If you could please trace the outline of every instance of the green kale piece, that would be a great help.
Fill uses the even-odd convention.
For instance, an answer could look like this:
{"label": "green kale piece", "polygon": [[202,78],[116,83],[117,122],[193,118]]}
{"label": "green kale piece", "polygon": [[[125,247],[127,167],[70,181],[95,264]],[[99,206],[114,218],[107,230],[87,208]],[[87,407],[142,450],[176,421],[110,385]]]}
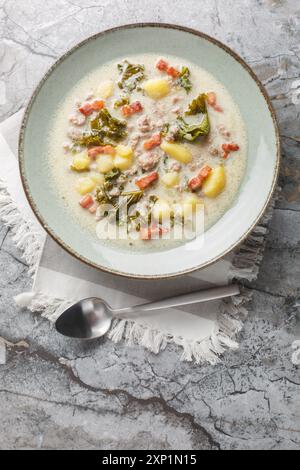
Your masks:
{"label": "green kale piece", "polygon": [[200,136],[207,136],[210,131],[210,123],[206,103],[206,94],[202,93],[197,97],[189,104],[188,109],[185,113],[186,116],[194,116],[200,114],[202,115],[202,120],[198,123],[189,123],[181,116],[177,116],[176,123],[177,131],[175,134],[175,140],[180,140],[184,139],[189,141],[193,141]]}
{"label": "green kale piece", "polygon": [[205,114],[207,114],[206,98],[206,94],[205,93],[201,93],[189,104],[188,109],[185,114],[188,115],[195,115],[200,113]]}
{"label": "green kale piece", "polygon": [[187,93],[191,92],[192,86],[190,79],[190,71],[187,66],[183,66],[179,76],[176,81],[177,84],[183,88],[184,88]]}
{"label": "green kale piece", "polygon": [[204,114],[202,121],[198,124],[194,124],[192,125],[187,123],[182,117],[178,117],[176,122],[178,130],[175,136],[175,140],[180,140],[184,139],[189,141],[193,141],[200,136],[207,136],[210,130],[210,125],[208,115]]}
{"label": "green kale piece", "polygon": [[78,137],[74,137],[73,140],[75,144],[85,147],[97,146],[106,145],[116,145],[116,141],[117,142],[128,135],[126,129],[127,125],[125,121],[122,121],[112,116],[109,111],[105,108],[103,108],[94,119],[91,120],[89,124],[90,126],[90,130],[85,132]]}
{"label": "green kale piece", "polygon": [[103,108],[98,114],[95,119],[91,120],[90,125],[92,131],[104,139],[106,138],[117,141],[123,138],[127,135],[126,129],[127,125],[125,121],[122,121],[112,116],[107,109],[108,108]]}
{"label": "green kale piece", "polygon": [[110,182],[115,180],[120,176],[121,172],[118,168],[113,168],[111,171],[105,174],[105,182],[109,181]]}
{"label": "green kale piece", "polygon": [[79,137],[72,138],[75,144],[85,147],[98,146],[109,144],[112,144],[106,140],[104,141],[102,137],[100,137],[97,133],[89,132],[85,132]]}
{"label": "green kale piece", "polygon": [[118,83],[119,88],[130,92],[137,88],[138,83],[146,77],[144,72],[145,68],[142,64],[131,64],[126,60],[121,63],[117,65],[120,72],[120,79]]}
{"label": "green kale piece", "polygon": [[113,106],[115,110],[116,109],[117,109],[121,107],[122,106],[129,104],[130,100],[128,97],[124,96],[120,97],[120,99],[115,101]]}

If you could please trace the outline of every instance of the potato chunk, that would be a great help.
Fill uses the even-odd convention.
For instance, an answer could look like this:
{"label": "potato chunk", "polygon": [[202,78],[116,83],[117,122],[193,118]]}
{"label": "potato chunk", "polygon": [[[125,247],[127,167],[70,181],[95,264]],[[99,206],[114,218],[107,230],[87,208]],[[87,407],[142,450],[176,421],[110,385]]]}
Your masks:
{"label": "potato chunk", "polygon": [[218,196],[223,190],[225,186],[226,182],[226,176],[225,171],[223,166],[218,166],[212,170],[210,174],[204,182],[202,188],[204,193],[206,197],[214,198]]}
{"label": "potato chunk", "polygon": [[84,195],[91,192],[95,189],[96,185],[96,184],[90,177],[86,177],[81,179],[80,179],[76,187],[77,191],[82,195]]}
{"label": "potato chunk", "polygon": [[118,155],[125,158],[128,158],[132,157],[133,153],[132,147],[120,144],[118,145],[117,145],[115,149],[117,154]]}
{"label": "potato chunk", "polygon": [[190,163],[192,159],[192,155],[191,153],[187,147],[181,144],[166,142],[168,141],[164,141],[160,146],[162,150],[166,153],[171,157],[184,164]]}
{"label": "potato chunk", "polygon": [[184,217],[185,219],[189,218],[192,214],[196,212],[196,211],[204,208],[204,204],[203,200],[199,198],[196,194],[192,193],[194,194],[189,194],[184,197],[181,204],[179,206],[177,203],[175,214],[178,216]]}
{"label": "potato chunk", "polygon": [[101,82],[98,87],[97,93],[99,96],[100,97],[104,99],[108,98],[113,94],[113,90],[114,86],[112,81],[110,80],[106,80],[102,82]]}
{"label": "potato chunk", "polygon": [[166,96],[170,91],[170,87],[169,82],[165,79],[157,78],[153,78],[155,79],[150,79],[144,83],[144,89],[146,93],[150,98],[155,99],[160,99]]}
{"label": "potato chunk", "polygon": [[104,183],[104,178],[103,174],[97,172],[93,172],[89,174],[89,177],[98,185],[100,185]]}
{"label": "potato chunk", "polygon": [[114,160],[112,156],[110,155],[101,155],[98,160],[97,164],[98,168],[98,171],[101,173],[106,173],[110,171],[114,168]]}
{"label": "potato chunk", "polygon": [[71,165],[71,169],[74,171],[80,172],[81,171],[85,171],[89,169],[90,161],[90,160],[86,153],[84,152],[81,153],[74,157]]}
{"label": "potato chunk", "polygon": [[129,169],[132,164],[132,158],[130,157],[123,157],[119,155],[115,155],[117,156],[114,159],[114,167],[115,167],[123,171]]}
{"label": "potato chunk", "polygon": [[171,208],[169,204],[166,200],[160,199],[154,204],[154,205],[152,209],[152,214],[155,220],[159,221],[163,220],[167,221],[170,217],[171,213]]}
{"label": "potato chunk", "polygon": [[166,187],[170,188],[179,184],[179,176],[178,172],[170,172],[165,174],[164,174],[161,179],[161,180]]}

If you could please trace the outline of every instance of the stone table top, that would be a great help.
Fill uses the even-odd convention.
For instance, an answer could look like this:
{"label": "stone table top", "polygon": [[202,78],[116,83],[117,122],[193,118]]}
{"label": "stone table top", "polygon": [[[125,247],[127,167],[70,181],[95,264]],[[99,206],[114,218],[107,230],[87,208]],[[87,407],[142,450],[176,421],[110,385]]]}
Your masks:
{"label": "stone table top", "polygon": [[245,327],[240,336],[240,350],[226,353],[218,366],[201,366],[180,362],[176,347],[170,346],[157,357],[141,347],[128,347],[105,340],[83,345],[67,341],[56,334],[48,321],[27,311],[20,311],[12,301],[12,296],[29,288],[31,281],[21,254],[14,246],[9,229],[0,225],[0,335],[7,344],[0,346],[0,410],[1,416],[0,449],[57,449],[281,449],[300,449],[299,367],[291,363],[292,343],[300,337],[299,307],[300,159],[299,103],[300,81],[300,4],[294,0],[250,0],[237,2],[233,0],[159,0],[50,0],[0,0],[0,120],[5,119],[24,106],[39,79],[56,58],[76,43],[94,33],[124,23],[154,21],[180,24],[198,29],[221,40],[238,52],[254,69],[267,88],[277,113],[280,125],[283,157],[280,179],[282,190],[270,227],[265,254],[257,281],[247,286],[253,294]]}

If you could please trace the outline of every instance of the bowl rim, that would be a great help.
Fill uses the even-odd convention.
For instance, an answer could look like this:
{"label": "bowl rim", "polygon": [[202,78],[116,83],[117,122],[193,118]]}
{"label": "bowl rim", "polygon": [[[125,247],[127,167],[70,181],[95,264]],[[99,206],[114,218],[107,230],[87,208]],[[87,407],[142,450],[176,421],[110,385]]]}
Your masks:
{"label": "bowl rim", "polygon": [[[281,159],[281,146],[278,121],[270,98],[264,86],[252,69],[240,55],[219,40],[207,34],[192,28],[176,24],[151,22],[137,22],[113,27],[97,33],[90,36],[69,49],[58,58],[49,68],[38,83],[33,92],[26,106],[23,117],[19,134],[18,147],[18,157],[21,180],[24,191],[29,204],[39,222],[51,238],[66,251],[80,261],[91,267],[107,273],[131,279],[152,280],[174,278],[188,274],[207,267],[215,263],[229,253],[243,242],[253,230],[262,218],[268,206],[277,184]],[[188,33],[194,35],[203,39],[222,49],[240,64],[256,83],[267,105],[272,119],[275,132],[276,146],[276,160],[272,183],[263,207],[250,227],[245,231],[241,237],[228,248],[214,258],[197,266],[173,273],[154,275],[128,273],[105,267],[93,262],[81,255],[61,239],[47,223],[44,217],[39,211],[31,194],[25,171],[24,140],[26,128],[30,113],[34,103],[42,87],[48,78],[52,73],[65,59],[71,55],[78,49],[86,44],[103,36],[116,31],[128,29],[142,28],[147,27],[171,29]]]}

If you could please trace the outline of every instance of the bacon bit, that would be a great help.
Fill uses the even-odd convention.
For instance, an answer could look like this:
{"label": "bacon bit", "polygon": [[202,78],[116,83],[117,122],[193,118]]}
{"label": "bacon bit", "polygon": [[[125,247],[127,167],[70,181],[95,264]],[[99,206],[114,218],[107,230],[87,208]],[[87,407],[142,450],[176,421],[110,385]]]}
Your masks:
{"label": "bacon bit", "polygon": [[223,153],[222,158],[225,159],[229,157],[230,152],[238,151],[239,150],[239,146],[237,144],[233,143],[224,143],[223,145],[222,143],[222,147]]}
{"label": "bacon bit", "polygon": [[92,102],[92,106],[93,110],[100,110],[104,107],[105,103],[103,100],[96,100]]}
{"label": "bacon bit", "polygon": [[122,114],[125,116],[130,116],[132,113],[131,106],[129,105],[124,105],[121,109]]}
{"label": "bacon bit", "polygon": [[85,195],[79,202],[80,206],[85,209],[89,209],[94,203],[93,199],[91,195]]}
{"label": "bacon bit", "polygon": [[161,71],[166,71],[168,67],[168,63],[165,60],[161,59],[157,62],[156,67],[157,69]]}
{"label": "bacon bit", "polygon": [[140,234],[141,239],[144,240],[150,240],[153,238],[157,238],[161,236],[164,232],[165,233],[169,231],[167,229],[160,226],[155,225],[157,224],[153,224],[149,227],[141,227]]}
{"label": "bacon bit", "polygon": [[91,103],[88,102],[83,104],[79,109],[79,110],[84,116],[88,116],[94,112],[95,111],[101,110],[104,107],[105,103],[103,100],[96,100]]}
{"label": "bacon bit", "polygon": [[176,69],[173,67],[168,67],[167,71],[166,71],[168,75],[172,77],[173,78],[178,78],[176,77],[180,76],[180,72]]}
{"label": "bacon bit", "polygon": [[167,74],[173,78],[178,78],[176,77],[180,76],[180,71],[179,71],[173,67],[168,65],[168,63],[164,60],[162,59],[157,62],[156,67],[158,70],[166,72]]}
{"label": "bacon bit", "polygon": [[208,176],[212,170],[211,166],[205,165],[196,176],[190,179],[188,183],[188,186],[191,191],[196,191],[194,190],[200,189],[204,181]]}
{"label": "bacon bit", "polygon": [[108,154],[114,156],[116,152],[114,147],[110,145],[106,145],[102,146],[92,147],[92,148],[88,150],[88,156],[93,159],[96,158],[97,155],[102,154]]}
{"label": "bacon bit", "polygon": [[159,133],[155,133],[157,134],[153,134],[151,138],[149,140],[145,141],[143,145],[144,149],[149,150],[153,149],[155,147],[160,145],[161,143],[161,134]]}
{"label": "bacon bit", "polygon": [[125,105],[121,108],[122,114],[126,117],[130,116],[143,110],[143,108],[140,102],[138,101],[135,102],[129,105]]}
{"label": "bacon bit", "polygon": [[93,109],[90,103],[86,103],[82,105],[79,109],[80,112],[85,116],[89,116],[93,111]]}
{"label": "bacon bit", "polygon": [[210,92],[206,94],[206,100],[209,106],[210,105],[215,111],[219,112],[223,112],[223,109],[217,104],[217,100],[216,93],[214,92]]}
{"label": "bacon bit", "polygon": [[97,204],[94,204],[88,209],[91,214],[95,214],[97,210],[97,206],[98,208]]}
{"label": "bacon bit", "polygon": [[143,190],[153,183],[153,182],[157,180],[159,175],[158,174],[156,171],[154,171],[136,181],[135,184],[142,190]]}

